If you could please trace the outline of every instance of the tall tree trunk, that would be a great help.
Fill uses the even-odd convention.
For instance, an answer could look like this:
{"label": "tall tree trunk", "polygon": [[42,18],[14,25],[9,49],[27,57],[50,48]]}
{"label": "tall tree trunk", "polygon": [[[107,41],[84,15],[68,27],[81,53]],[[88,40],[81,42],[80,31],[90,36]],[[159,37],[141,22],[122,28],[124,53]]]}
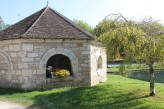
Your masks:
{"label": "tall tree trunk", "polygon": [[150,63],[149,68],[149,72],[150,86],[150,96],[155,96],[156,95],[155,92],[155,79],[154,72],[153,63],[154,62]]}

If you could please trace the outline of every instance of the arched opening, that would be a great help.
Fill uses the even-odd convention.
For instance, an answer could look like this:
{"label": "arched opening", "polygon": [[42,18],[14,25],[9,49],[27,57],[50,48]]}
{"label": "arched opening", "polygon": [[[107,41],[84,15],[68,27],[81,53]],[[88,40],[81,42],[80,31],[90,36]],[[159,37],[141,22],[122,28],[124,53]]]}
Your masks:
{"label": "arched opening", "polygon": [[99,56],[97,64],[97,68],[100,69],[101,69],[103,65],[102,64],[102,58],[103,57]]}
{"label": "arched opening", "polygon": [[5,87],[10,86],[11,80],[12,79],[9,79],[10,74],[11,76],[11,70],[12,72],[11,67],[11,63],[9,62],[11,62],[9,57],[7,53],[0,50],[0,86]]}
{"label": "arched opening", "polygon": [[[68,57],[61,54],[58,54],[54,55],[48,59],[46,66],[47,69],[49,65],[50,66],[53,68],[65,69],[69,71],[71,76],[73,75],[72,70],[71,62],[69,58]],[[46,68],[46,76],[47,78],[51,78],[51,74]]]}

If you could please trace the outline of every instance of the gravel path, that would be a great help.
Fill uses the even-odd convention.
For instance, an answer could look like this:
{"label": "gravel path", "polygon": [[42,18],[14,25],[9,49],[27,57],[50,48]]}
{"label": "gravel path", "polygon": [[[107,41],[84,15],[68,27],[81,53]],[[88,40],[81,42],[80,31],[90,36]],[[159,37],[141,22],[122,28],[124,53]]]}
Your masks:
{"label": "gravel path", "polygon": [[0,109],[30,109],[28,108],[27,108],[23,106],[16,104],[4,101],[0,101]]}

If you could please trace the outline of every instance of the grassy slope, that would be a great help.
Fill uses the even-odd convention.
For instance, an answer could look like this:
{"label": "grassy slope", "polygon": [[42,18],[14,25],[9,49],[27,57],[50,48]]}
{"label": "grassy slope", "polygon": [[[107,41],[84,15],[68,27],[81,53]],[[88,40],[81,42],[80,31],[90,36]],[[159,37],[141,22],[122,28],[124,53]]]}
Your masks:
{"label": "grassy slope", "polygon": [[132,79],[127,78],[116,75],[108,75],[108,81],[106,82],[93,87],[65,88],[59,88],[46,91],[33,91],[29,92],[14,90],[0,88],[0,99],[5,100],[7,100],[27,105],[31,107],[36,106],[40,108],[47,109],[163,109],[164,107],[164,84],[158,83],[156,84],[156,88],[157,96],[155,97],[149,97],[147,96],[149,92],[149,83],[143,81]]}

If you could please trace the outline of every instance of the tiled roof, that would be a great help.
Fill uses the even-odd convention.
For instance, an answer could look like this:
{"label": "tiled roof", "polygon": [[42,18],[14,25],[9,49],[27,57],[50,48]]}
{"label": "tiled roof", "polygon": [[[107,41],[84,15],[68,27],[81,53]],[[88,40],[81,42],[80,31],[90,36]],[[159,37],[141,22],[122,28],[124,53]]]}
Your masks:
{"label": "tiled roof", "polygon": [[12,39],[16,39],[20,38],[31,39],[68,39],[87,40],[92,40],[93,38],[91,34],[78,26],[73,22],[59,13],[47,6],[47,7],[35,13],[19,22],[2,31],[0,31],[0,38],[1,40]]}

